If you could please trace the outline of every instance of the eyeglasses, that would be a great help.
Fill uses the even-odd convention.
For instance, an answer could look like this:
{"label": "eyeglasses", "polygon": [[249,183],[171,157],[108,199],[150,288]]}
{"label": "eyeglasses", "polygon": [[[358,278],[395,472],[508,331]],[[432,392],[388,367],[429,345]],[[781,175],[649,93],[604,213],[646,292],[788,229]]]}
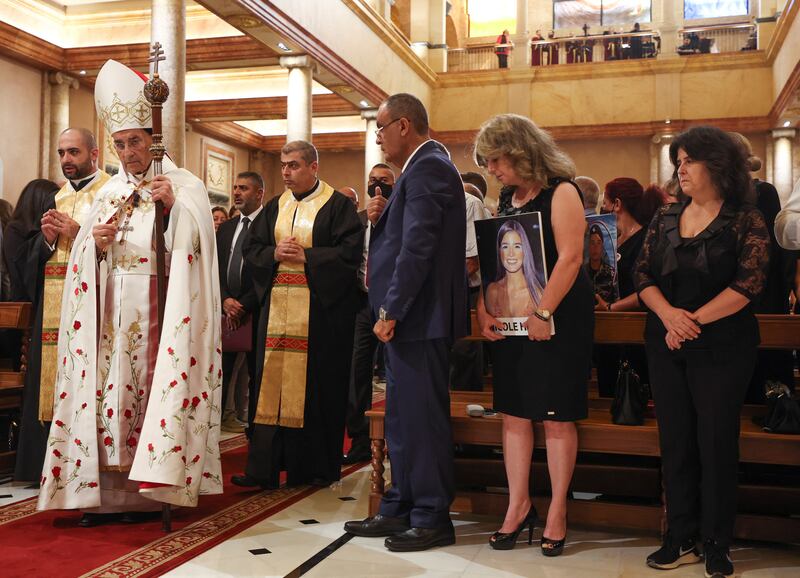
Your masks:
{"label": "eyeglasses", "polygon": [[374,130],[376,136],[379,136],[382,132],[385,129],[390,126],[394,123],[400,120],[405,117],[398,117],[385,125]]}

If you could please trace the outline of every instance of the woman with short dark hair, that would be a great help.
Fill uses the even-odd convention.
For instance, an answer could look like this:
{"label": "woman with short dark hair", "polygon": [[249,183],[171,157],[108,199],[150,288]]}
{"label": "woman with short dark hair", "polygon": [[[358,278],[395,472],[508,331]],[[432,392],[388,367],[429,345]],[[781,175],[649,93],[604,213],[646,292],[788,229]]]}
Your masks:
{"label": "woman with short dark hair", "polygon": [[740,412],[755,363],[760,331],[752,307],[763,290],[768,262],[769,238],[762,214],[748,202],[752,197],[752,183],[741,148],[727,133],[712,127],[695,127],[679,135],[670,146],[670,156],[679,183],[678,202],[659,209],[649,227],[636,268],[636,283],[641,301],[648,307],[645,341],[659,430],[668,527],[661,549],[648,556],[647,565],[661,570],[701,561],[694,541],[700,536],[704,542],[706,576],[729,576],[734,572],[729,552],[736,512]]}

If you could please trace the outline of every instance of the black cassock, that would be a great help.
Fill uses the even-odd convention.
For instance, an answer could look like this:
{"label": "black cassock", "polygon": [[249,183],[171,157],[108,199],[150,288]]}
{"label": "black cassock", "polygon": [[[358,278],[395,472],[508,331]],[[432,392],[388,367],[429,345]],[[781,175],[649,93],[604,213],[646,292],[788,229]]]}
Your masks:
{"label": "black cassock", "polygon": [[274,235],[280,195],[272,199],[253,222],[244,248],[245,266],[249,268],[260,309],[256,340],[256,371],[251,381],[249,423],[250,443],[246,473],[263,483],[277,487],[281,470],[287,470],[287,484],[330,483],[340,478],[355,316],[358,302],[357,275],[363,244],[363,228],[352,202],[336,191],[316,215],[312,231],[312,247],[305,250],[306,258],[305,268],[310,294],[309,331],[304,416],[304,428],[294,428],[253,423],[260,391],[272,284],[279,263],[273,259],[276,243]]}
{"label": "black cassock", "polygon": [[[42,311],[44,280],[44,268],[52,252],[46,244],[40,230],[23,231],[12,225],[5,229],[3,243],[3,252],[10,280],[11,292],[11,301],[31,301],[34,317],[31,329],[27,355],[27,370],[24,384],[21,422],[14,477],[17,480],[38,482],[41,475],[50,423],[42,424],[39,420],[39,396],[40,390]],[[50,208],[55,208],[54,202]]]}

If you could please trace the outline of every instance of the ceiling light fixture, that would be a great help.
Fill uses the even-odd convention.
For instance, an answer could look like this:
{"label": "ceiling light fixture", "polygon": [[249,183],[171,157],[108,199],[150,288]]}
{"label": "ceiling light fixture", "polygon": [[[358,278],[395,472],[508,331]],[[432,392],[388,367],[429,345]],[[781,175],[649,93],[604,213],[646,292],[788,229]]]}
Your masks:
{"label": "ceiling light fixture", "polygon": [[671,124],[671,119],[668,118],[665,120],[665,124]]}
{"label": "ceiling light fixture", "polygon": [[784,128],[787,128],[791,126],[791,122],[788,120],[784,122],[783,125]]}
{"label": "ceiling light fixture", "polygon": [[80,70],[79,73],[79,75],[84,76],[87,74],[86,71],[87,70]]}
{"label": "ceiling light fixture", "polygon": [[290,52],[293,50],[292,49],[282,42],[278,42],[277,45],[278,48],[286,52]]}
{"label": "ceiling light fixture", "polygon": [[369,108],[369,104],[367,101],[362,99],[362,100],[359,101],[359,106],[361,106],[363,108]]}

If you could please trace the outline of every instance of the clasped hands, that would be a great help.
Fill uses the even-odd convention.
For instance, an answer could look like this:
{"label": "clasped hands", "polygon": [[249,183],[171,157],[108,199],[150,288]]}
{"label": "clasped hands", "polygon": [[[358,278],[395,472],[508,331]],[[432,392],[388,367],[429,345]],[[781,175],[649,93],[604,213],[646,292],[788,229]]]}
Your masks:
{"label": "clasped hands", "polygon": [[305,249],[297,242],[296,237],[289,237],[281,240],[276,246],[274,254],[275,260],[279,262],[287,261],[304,263],[306,262]]}
{"label": "clasped hands", "polygon": [[80,228],[80,224],[68,215],[55,209],[51,209],[43,214],[41,221],[41,230],[44,237],[48,244],[52,245],[57,239],[60,234],[71,239],[75,238]]}
{"label": "clasped hands", "polygon": [[235,331],[243,324],[246,319],[247,313],[242,304],[236,298],[229,297],[224,300],[222,306],[223,311],[225,314],[225,319],[226,329],[229,331]]}
{"label": "clasped hands", "polygon": [[698,312],[693,313],[682,309],[671,307],[662,315],[661,320],[667,331],[665,338],[665,342],[670,350],[677,350],[681,348],[684,341],[696,339],[700,335],[701,331]]}

